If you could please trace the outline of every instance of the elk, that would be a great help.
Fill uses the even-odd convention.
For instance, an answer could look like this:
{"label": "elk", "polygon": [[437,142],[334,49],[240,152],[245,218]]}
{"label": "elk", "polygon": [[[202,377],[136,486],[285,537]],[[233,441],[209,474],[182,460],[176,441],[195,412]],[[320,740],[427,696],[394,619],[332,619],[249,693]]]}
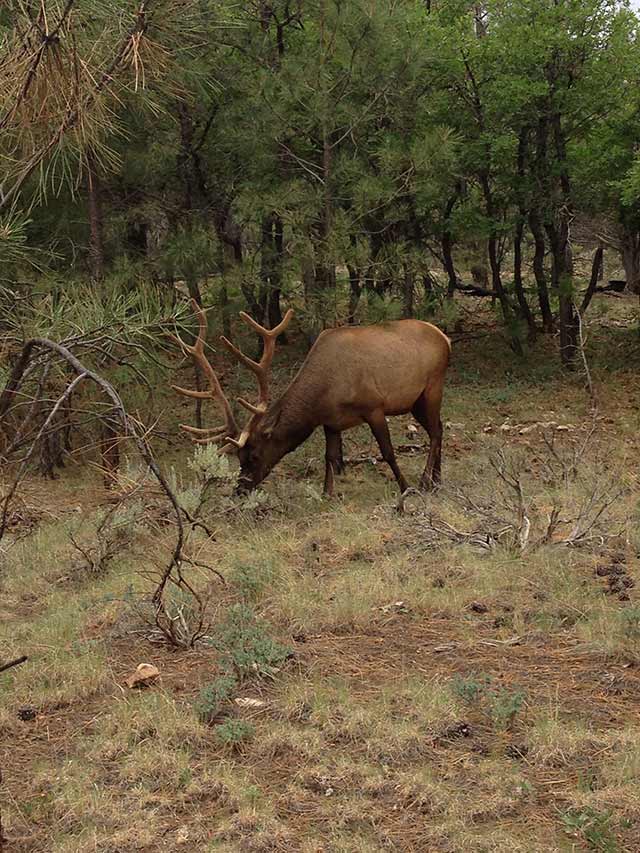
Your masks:
{"label": "elk", "polygon": [[257,487],[281,459],[300,445],[319,427],[323,427],[326,441],[324,494],[333,495],[334,474],[343,470],[341,433],[358,425],[368,424],[379,446],[383,458],[389,465],[402,493],[409,486],[397,463],[385,417],[411,412],[430,436],[430,448],[420,486],[426,491],[440,484],[442,431],[440,412],[445,376],[450,356],[450,341],[439,329],[429,323],[410,319],[363,327],[348,326],[322,331],[296,375],[279,399],[269,403],[269,375],[278,337],[288,326],[294,313],[290,308],[281,323],[271,330],[264,328],[243,311],[239,316],[263,338],[263,353],[259,362],[254,361],[223,336],[221,341],[234,357],[255,374],[260,392],[255,404],[240,397],[237,401],[252,415],[244,427],[240,429],[218,378],[204,351],[207,322],[202,308],[192,299],[193,309],[199,319],[199,334],[191,346],[175,335],[171,338],[197,363],[208,382],[208,390],[198,391],[172,386],[176,392],[184,396],[217,401],[224,414],[225,424],[209,429],[180,425],[199,443],[218,442],[226,452],[237,451],[241,466],[237,492],[244,493]]}

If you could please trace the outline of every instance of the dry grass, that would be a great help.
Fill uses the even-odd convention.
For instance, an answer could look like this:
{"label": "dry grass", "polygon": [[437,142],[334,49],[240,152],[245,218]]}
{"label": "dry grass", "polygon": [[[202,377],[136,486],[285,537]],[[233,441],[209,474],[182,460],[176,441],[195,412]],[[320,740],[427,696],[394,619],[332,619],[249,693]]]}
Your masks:
{"label": "dry grass", "polygon": [[[16,850],[63,853],[194,850],[359,853],[387,850],[460,852],[639,851],[640,703],[640,601],[637,344],[601,311],[592,314],[592,366],[600,401],[600,420],[578,465],[579,476],[563,483],[544,472],[547,446],[534,422],[553,421],[573,428],[557,436],[559,451],[568,454],[588,437],[594,423],[581,382],[561,377],[544,340],[522,367],[495,340],[458,343],[446,400],[445,489],[432,499],[409,499],[404,515],[397,515],[395,489],[383,466],[365,463],[350,467],[333,502],[319,500],[322,446],[316,438],[277,469],[267,487],[271,503],[259,511],[207,515],[216,540],[192,533],[190,553],[219,569],[229,583],[214,587],[209,634],[216,637],[233,603],[259,616],[252,653],[272,678],[248,678],[203,722],[195,708],[201,690],[224,674],[224,651],[205,644],[190,653],[172,651],[150,642],[139,595],[170,531],[135,529],[125,548],[96,575],[83,570],[68,533],[90,542],[104,495],[77,471],[55,484],[28,482],[16,527],[16,543],[3,554],[0,572],[0,642],[4,658],[27,652],[30,663],[0,675],[4,829]],[[487,460],[497,449],[520,462],[534,530],[558,499],[564,516],[574,515],[604,477],[615,476],[621,494],[603,515],[595,536],[570,548],[557,536],[535,547],[498,539],[491,547],[432,535],[433,520],[482,535],[487,521],[460,502],[460,497],[497,506],[499,481]],[[160,667],[161,681],[146,690],[129,691],[123,679],[143,660]],[[269,669],[269,635],[293,648],[293,660]],[[421,454],[401,456],[401,466],[415,483],[424,462]],[[369,438],[362,431],[349,436],[348,456],[369,452]],[[187,489],[190,475],[183,456],[171,459]],[[403,443],[406,418],[394,422],[396,443]],[[257,700],[242,707],[232,702],[234,696]]]}

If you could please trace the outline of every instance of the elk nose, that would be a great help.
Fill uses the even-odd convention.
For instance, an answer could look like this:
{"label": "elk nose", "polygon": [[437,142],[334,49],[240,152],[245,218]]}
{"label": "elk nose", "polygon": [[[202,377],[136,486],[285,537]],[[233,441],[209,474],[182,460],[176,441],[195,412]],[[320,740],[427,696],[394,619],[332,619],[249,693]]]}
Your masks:
{"label": "elk nose", "polygon": [[235,496],[242,496],[248,494],[252,490],[253,486],[251,479],[247,477],[240,477],[234,492]]}

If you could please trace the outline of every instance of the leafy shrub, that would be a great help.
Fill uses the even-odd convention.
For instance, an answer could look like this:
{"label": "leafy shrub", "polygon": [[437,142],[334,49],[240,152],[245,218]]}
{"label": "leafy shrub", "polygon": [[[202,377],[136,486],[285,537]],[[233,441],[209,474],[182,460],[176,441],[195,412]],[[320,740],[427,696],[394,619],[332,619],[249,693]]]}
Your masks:
{"label": "leafy shrub", "polygon": [[452,680],[451,687],[453,693],[468,704],[479,704],[484,712],[488,714],[496,727],[500,729],[510,729],[513,725],[515,718],[522,708],[525,700],[525,693],[519,689],[512,690],[505,688],[492,686],[490,675],[480,674],[464,678],[458,675]]}
{"label": "leafy shrub", "polygon": [[273,677],[280,667],[292,654],[291,648],[279,643],[270,637],[264,623],[257,619],[252,610],[245,605],[238,604],[231,607],[225,620],[218,629],[217,636],[213,637],[210,642],[220,653],[222,666],[230,672],[234,672],[240,680],[252,675],[260,677]]}
{"label": "leafy shrub", "polygon": [[255,728],[253,724],[244,720],[230,718],[215,727],[214,732],[219,741],[228,746],[234,746],[244,741],[250,740],[255,735]]}
{"label": "leafy shrub", "polygon": [[220,714],[222,705],[231,698],[238,685],[236,678],[231,675],[227,674],[218,678],[214,681],[204,686],[201,690],[195,704],[195,709],[200,719],[204,722],[210,722]]}
{"label": "leafy shrub", "polygon": [[607,853],[618,853],[619,847],[611,828],[612,816],[611,812],[600,812],[590,807],[578,809],[571,809],[561,816],[566,830],[569,834],[583,838],[591,850]]}
{"label": "leafy shrub", "polygon": [[260,559],[250,562],[244,561],[236,563],[233,568],[229,579],[238,587],[241,593],[246,600],[254,601],[258,599],[263,591],[273,579],[274,573],[274,568],[272,560]]}

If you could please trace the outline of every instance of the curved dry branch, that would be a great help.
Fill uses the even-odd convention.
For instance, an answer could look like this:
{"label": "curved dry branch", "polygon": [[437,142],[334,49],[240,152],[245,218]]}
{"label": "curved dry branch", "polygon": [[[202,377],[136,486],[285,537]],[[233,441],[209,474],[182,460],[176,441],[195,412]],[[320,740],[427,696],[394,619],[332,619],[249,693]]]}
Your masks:
{"label": "curved dry branch", "polygon": [[113,386],[99,374],[83,365],[74,354],[61,344],[44,338],[33,338],[25,343],[7,384],[0,397],[0,419],[7,412],[15,395],[19,390],[30,360],[38,350],[48,350],[56,354],[69,364],[76,374],[76,378],[72,381],[58,400],[40,430],[21,466],[12,487],[2,500],[2,519],[0,523],[0,540],[5,532],[9,506],[23,476],[39,437],[44,432],[60,407],[82,381],[90,380],[102,390],[110,400],[125,433],[131,435],[138,451],[158,482],[174,511],[177,528],[177,540],[169,563],[162,573],[152,599],[157,617],[163,613],[163,593],[175,567],[180,584],[185,584],[181,571],[184,531],[181,508],[167,481],[155,460],[145,439],[138,431],[136,422],[129,416],[119,395]]}

